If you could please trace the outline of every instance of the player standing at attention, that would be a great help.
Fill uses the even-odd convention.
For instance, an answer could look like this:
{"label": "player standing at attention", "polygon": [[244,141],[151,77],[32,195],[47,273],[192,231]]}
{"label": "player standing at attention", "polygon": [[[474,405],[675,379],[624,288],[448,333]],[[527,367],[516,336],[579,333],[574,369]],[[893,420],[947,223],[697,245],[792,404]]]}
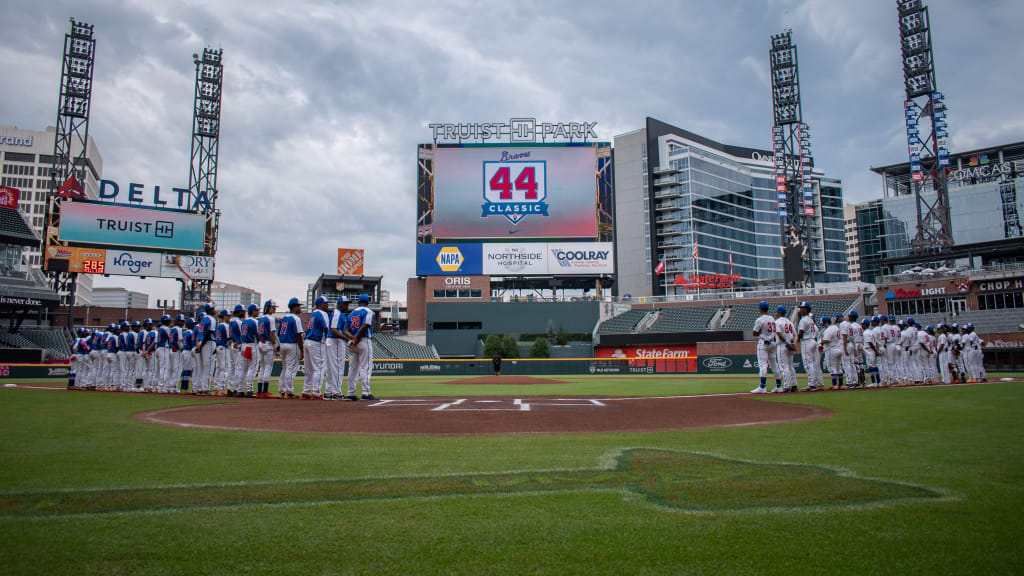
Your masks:
{"label": "player standing at attention", "polygon": [[271,299],[264,302],[263,313],[257,321],[258,348],[259,356],[259,367],[257,373],[257,398],[272,398],[269,392],[270,381],[278,343],[275,314],[277,307],[276,302]]}
{"label": "player standing at attention", "polygon": [[321,296],[315,299],[314,309],[309,319],[303,341],[304,349],[304,384],[301,399],[320,400],[325,365],[324,350],[324,341],[328,329],[329,319],[326,312],[327,308],[327,300]]}
{"label": "player standing at attention", "polygon": [[85,387],[88,381],[85,366],[85,357],[87,353],[88,347],[85,336],[86,332],[85,328],[76,328],[76,335],[71,348],[72,354],[70,360],[69,378],[67,387],[69,390],[78,387]]}
{"label": "player standing at attention", "polygon": [[108,334],[106,338],[107,362],[108,366],[105,381],[105,385],[108,390],[119,390],[121,385],[120,378],[120,363],[118,357],[119,345],[118,343],[119,329],[118,325],[113,323],[108,326]]}
{"label": "player standing at attention", "polygon": [[294,393],[294,378],[298,371],[299,365],[303,358],[303,341],[302,322],[298,314],[301,309],[300,301],[296,298],[291,298],[288,303],[288,312],[281,320],[278,330],[278,339],[280,343],[280,352],[282,367],[278,388],[279,397],[283,398],[292,399],[296,397]]}
{"label": "player standing at attention", "polygon": [[758,306],[761,315],[756,320],[753,327],[752,334],[758,338],[757,345],[757,353],[760,384],[758,388],[753,389],[751,393],[767,393],[766,386],[767,374],[769,367],[776,380],[776,388],[780,389],[782,385],[782,376],[779,370],[777,361],[775,332],[776,326],[774,320],[770,315],[768,302],[762,301]]}
{"label": "player standing at attention", "polygon": [[248,317],[241,322],[240,328],[241,346],[239,371],[242,376],[241,386],[237,391],[238,395],[243,395],[250,398],[254,397],[253,384],[255,380],[259,362],[259,351],[257,345],[258,323],[257,319],[260,309],[257,304],[250,304],[247,308]]}
{"label": "player standing at attention", "polygon": [[194,360],[195,338],[194,330],[195,320],[190,317],[184,320],[185,329],[178,328],[182,330],[181,351],[181,392],[195,391],[190,388],[192,376],[194,371]]}
{"label": "player standing at attention", "polygon": [[800,344],[801,356],[807,376],[807,391],[820,390],[823,382],[817,338],[818,334],[817,327],[813,319],[810,315],[811,307],[809,302],[803,301],[798,309],[797,340]]}
{"label": "player standing at attention", "polygon": [[874,337],[874,343],[877,351],[876,356],[876,368],[878,372],[879,380],[878,387],[887,385],[888,377],[887,346],[888,333],[887,320],[885,316],[872,316],[872,329]]}
{"label": "player standing at attention", "polygon": [[136,386],[136,364],[137,334],[131,330],[132,327],[130,323],[126,321],[122,323],[121,342],[122,346],[119,352],[119,357],[123,352],[123,359],[121,367],[122,375],[122,390],[131,392],[135,390]]}
{"label": "player standing at attention", "polygon": [[776,327],[778,362],[783,375],[784,387],[781,391],[777,386],[774,392],[797,392],[797,378],[793,361],[796,348],[796,332],[792,323],[786,316],[788,310],[782,305],[777,307],[775,323]]}
{"label": "player standing at attention", "polygon": [[200,314],[199,321],[196,328],[196,360],[195,389],[198,394],[205,395],[210,393],[213,373],[213,358],[216,346],[214,339],[214,333],[216,329],[216,321],[214,317],[215,308],[212,303],[205,303],[204,312]]}
{"label": "player standing at attention", "polygon": [[373,329],[374,313],[368,306],[370,300],[368,295],[363,294],[358,297],[359,307],[348,316],[348,331],[351,335],[351,343],[349,347],[349,354],[350,360],[348,382],[348,393],[347,400],[356,401],[357,382],[362,381],[362,400],[379,400],[371,394],[370,383],[373,361],[373,350],[371,342],[374,335]]}
{"label": "player standing at attention", "polygon": [[157,363],[155,356],[155,349],[157,334],[154,328],[153,321],[149,318],[145,318],[142,324],[142,328],[140,335],[142,342],[139,352],[142,358],[142,367],[143,391],[148,392],[155,392],[158,381],[156,369]]}
{"label": "player standing at attention", "polygon": [[857,382],[856,361],[856,354],[851,327],[850,317],[839,314],[836,319],[838,323],[843,355],[842,360],[845,381],[844,386],[849,388],[856,387]]}
{"label": "player standing at attention", "polygon": [[174,390],[177,380],[173,378],[170,358],[171,318],[169,315],[163,315],[160,319],[160,325],[157,330],[156,349],[157,362],[160,376],[159,392],[164,393],[170,393]]}
{"label": "player standing at attention", "polygon": [[91,333],[89,341],[90,350],[89,359],[91,365],[90,372],[90,389],[93,390],[102,385],[105,372],[105,359],[106,355],[105,346],[105,335],[101,330],[97,329]]}
{"label": "player standing at attention", "polygon": [[132,321],[131,326],[134,337],[135,346],[134,350],[133,359],[134,367],[133,365],[134,376],[133,387],[135,391],[141,392],[143,388],[144,373],[145,367],[142,351],[144,346],[144,335],[141,329],[141,323],[138,321]]}
{"label": "player standing at attention", "polygon": [[865,387],[880,387],[880,376],[878,368],[878,359],[882,356],[878,342],[878,318],[874,317],[871,319],[866,318],[861,321],[863,327],[862,334],[862,339],[863,353],[865,365]]}
{"label": "player standing at attention", "polygon": [[346,331],[348,316],[349,299],[342,295],[337,301],[335,310],[331,312],[327,337],[325,343],[326,365],[326,384],[324,399],[331,400],[340,400],[344,399],[341,385],[344,379],[345,361],[349,336]]}
{"label": "player standing at attention", "polygon": [[949,357],[949,342],[947,334],[947,328],[945,324],[940,323],[937,327],[936,350],[938,357],[938,364],[941,384],[951,384],[950,378]]}
{"label": "player standing at attention", "polygon": [[214,331],[214,341],[215,347],[213,359],[213,396],[227,396],[227,384],[232,375],[231,355],[232,353],[229,320],[231,316],[227,309],[221,309],[218,315],[220,320]]}
{"label": "player standing at attention", "polygon": [[241,325],[245,315],[245,309],[240,303],[234,307],[232,316],[229,323],[230,353],[230,361],[231,371],[229,375],[227,396],[243,395],[244,391],[240,388],[244,375],[239,373],[241,365],[241,348],[242,344],[241,333]]}
{"label": "player standing at attention", "polygon": [[831,318],[827,316],[822,318],[822,333],[820,343],[820,350],[825,354],[825,363],[829,370],[832,384],[829,390],[841,389],[843,380],[842,361],[842,343],[839,333],[838,321],[843,315],[837,314],[837,323],[833,323]]}
{"label": "player standing at attention", "polygon": [[907,335],[906,345],[907,353],[905,359],[907,366],[908,380],[914,384],[922,384],[922,377],[920,367],[922,366],[920,350],[918,346],[918,331],[915,320],[911,317],[907,317],[905,332]]}

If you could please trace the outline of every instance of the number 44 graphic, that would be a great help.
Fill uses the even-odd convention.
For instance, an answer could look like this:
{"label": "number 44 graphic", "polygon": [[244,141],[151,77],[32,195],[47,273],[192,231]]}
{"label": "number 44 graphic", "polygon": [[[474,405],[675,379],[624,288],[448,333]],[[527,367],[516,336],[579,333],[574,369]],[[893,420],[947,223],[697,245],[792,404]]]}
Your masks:
{"label": "number 44 graphic", "polygon": [[494,216],[503,216],[515,225],[529,214],[547,216],[548,205],[544,202],[547,198],[546,185],[546,161],[508,161],[506,162],[483,162],[483,192],[484,202],[481,217]]}

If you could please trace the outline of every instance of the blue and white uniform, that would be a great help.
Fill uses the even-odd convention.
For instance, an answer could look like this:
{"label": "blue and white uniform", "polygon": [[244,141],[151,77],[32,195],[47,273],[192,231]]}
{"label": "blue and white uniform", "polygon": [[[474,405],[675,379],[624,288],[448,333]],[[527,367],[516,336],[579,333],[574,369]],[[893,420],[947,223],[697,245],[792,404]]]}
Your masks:
{"label": "blue and white uniform", "polygon": [[310,316],[304,337],[304,352],[305,360],[304,367],[305,373],[303,395],[317,397],[321,396],[321,388],[323,380],[325,365],[324,341],[327,335],[329,319],[325,311],[316,308]]}
{"label": "blue and white uniform", "polygon": [[252,317],[248,317],[241,322],[239,327],[241,343],[240,365],[239,372],[242,377],[241,387],[237,391],[242,393],[251,394],[254,390],[254,383],[259,363],[259,354],[257,343],[258,321]]}
{"label": "blue and white uniform", "polygon": [[[244,377],[239,371],[241,367],[241,348],[242,344],[241,333],[241,329],[242,319],[236,316],[232,316],[228,324],[229,328],[231,367],[231,372],[229,377],[228,386],[229,391],[239,392],[241,383]],[[235,308],[240,310],[240,307]]]}
{"label": "blue and white uniform", "polygon": [[373,349],[372,345],[374,313],[362,300],[359,307],[348,315],[348,330],[356,339],[361,328],[366,327],[363,336],[352,341],[348,348],[349,364],[348,387],[348,396],[355,396],[358,382],[362,381],[363,396],[371,396],[370,379],[372,374],[373,356]]}
{"label": "blue and white uniform", "polygon": [[343,334],[346,328],[348,315],[336,308],[331,312],[325,350],[326,358],[326,381],[325,396],[329,397],[342,395],[341,385],[343,378],[347,348],[347,340],[334,335],[330,330],[336,330]]}
{"label": "blue and white uniform", "polygon": [[278,392],[283,395],[294,394],[294,379],[298,371],[300,357],[302,355],[298,341],[302,334],[302,321],[296,314],[288,313],[281,320],[278,326],[278,338],[280,345],[280,352],[282,368],[278,386]]}
{"label": "blue and white uniform", "polygon": [[[213,389],[216,395],[221,395],[225,391],[232,373],[232,353],[230,333],[230,327],[228,322],[220,322],[215,328],[213,341],[215,346],[213,373]],[[223,310],[221,314],[226,315],[227,310]]]}
{"label": "blue and white uniform", "polygon": [[122,332],[119,336],[119,340],[121,346],[118,354],[121,361],[122,387],[124,391],[135,391],[137,360],[136,362],[137,334],[125,325]]}
{"label": "blue and white uniform", "polygon": [[269,385],[275,358],[276,332],[276,318],[271,314],[265,312],[257,319],[257,332],[259,359],[259,366],[257,372],[257,380],[265,394],[269,394]]}
{"label": "blue and white uniform", "polygon": [[196,392],[206,393],[211,390],[211,382],[213,375],[213,360],[216,347],[213,337],[216,326],[212,306],[207,306],[205,314],[199,320],[195,329],[196,355],[196,367],[194,375],[194,388]]}
{"label": "blue and white uniform", "polygon": [[182,366],[181,377],[181,390],[185,391],[190,389],[192,376],[194,372],[195,361],[194,357],[195,341],[195,336],[194,331],[186,326],[182,331],[182,341],[181,362]]}
{"label": "blue and white uniform", "polygon": [[782,375],[779,369],[777,359],[777,339],[775,334],[776,326],[773,318],[767,312],[768,308],[766,302],[762,302],[758,307],[765,312],[756,319],[751,331],[758,340],[756,349],[760,382],[759,387],[751,391],[755,393],[765,392],[768,370],[770,369],[776,381],[776,388],[781,390],[781,383]]}

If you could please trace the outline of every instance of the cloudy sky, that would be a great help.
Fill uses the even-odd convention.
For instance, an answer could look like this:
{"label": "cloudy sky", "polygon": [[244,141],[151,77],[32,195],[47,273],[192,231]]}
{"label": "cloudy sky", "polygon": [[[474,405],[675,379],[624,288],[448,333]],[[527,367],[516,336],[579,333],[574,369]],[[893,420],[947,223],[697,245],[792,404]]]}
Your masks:
{"label": "cloudy sky", "polygon": [[[207,45],[224,50],[225,78],[219,173],[221,228],[216,278],[252,287],[277,300],[305,296],[306,284],[334,267],[337,247],[365,248],[367,273],[385,276],[385,288],[404,300],[406,279],[414,273],[416,144],[430,139],[430,122],[502,121],[517,115],[544,121],[597,121],[601,139],[642,127],[647,115],[727,143],[770,148],[771,111],[767,55],[770,35],[791,27],[799,50],[804,117],[810,125],[817,165],[843,180],[848,202],[877,197],[881,185],[867,167],[906,160],[897,18],[894,0],[789,0],[620,2],[533,1],[501,2],[260,2],[254,1],[156,2],[5,0],[0,8],[0,123],[36,130],[54,123],[63,39],[70,15],[95,25],[98,46],[90,132],[100,146],[106,179],[187,188],[194,74],[192,55]],[[1019,23],[1024,21],[1024,3],[1016,0],[930,0],[939,87],[946,95],[954,151],[1024,139],[1024,109],[1020,108]],[[174,280],[99,279],[95,285],[131,287],[161,298],[177,298]]]}

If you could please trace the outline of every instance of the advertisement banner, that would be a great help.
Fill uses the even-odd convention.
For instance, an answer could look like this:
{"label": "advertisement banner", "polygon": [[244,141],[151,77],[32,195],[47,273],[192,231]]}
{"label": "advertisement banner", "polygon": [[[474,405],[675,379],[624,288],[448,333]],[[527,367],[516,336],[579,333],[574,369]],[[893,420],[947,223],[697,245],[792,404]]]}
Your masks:
{"label": "advertisement banner", "polygon": [[417,244],[417,275],[424,276],[451,275],[455,274],[468,275],[482,275],[482,244]]}
{"label": "advertisement banner", "polygon": [[[759,371],[759,363],[756,355],[752,354],[746,355],[701,355],[697,364],[697,372],[702,373],[755,374]],[[801,374],[805,373],[800,353],[794,355],[793,365],[797,372]]]}
{"label": "advertisement banner", "polygon": [[629,367],[640,367],[647,368],[650,373],[664,373],[697,372],[697,357],[696,344],[688,345],[658,345],[611,347],[595,347],[595,356],[599,358],[607,358],[628,359]]}
{"label": "advertisement banner", "polygon": [[210,256],[200,256],[184,255],[162,254],[160,277],[199,280],[214,280],[215,258]]}
{"label": "advertisement banner", "polygon": [[76,243],[113,245],[127,247],[150,248],[159,250],[199,252],[203,250],[205,231],[205,217],[200,214],[150,208],[142,208],[83,201],[63,202],[61,209],[61,223],[58,234],[59,240]]}
{"label": "advertisement banner", "polygon": [[[106,266],[106,249],[98,248],[83,248],[48,245],[44,252],[44,269],[80,273],[104,274]],[[54,261],[62,261],[62,265],[56,265]],[[66,262],[66,268],[63,267]]]}
{"label": "advertisement banner", "polygon": [[134,276],[147,276],[152,277],[161,275],[161,263],[162,257],[161,253],[117,250],[107,250],[106,253],[104,274]]}
{"label": "advertisement banner", "polygon": [[483,244],[483,273],[487,275],[544,275],[549,274],[547,244],[539,243],[525,243],[521,244]]}
{"label": "advertisement banner", "polygon": [[18,208],[20,193],[19,189],[4,186],[0,186],[0,207],[15,209]]}
{"label": "advertisement banner", "polygon": [[337,270],[337,274],[342,275],[364,275],[364,251],[361,249],[354,249],[338,248]]}
{"label": "advertisement banner", "polygon": [[597,146],[592,144],[580,145],[567,144],[552,146],[491,145],[436,147],[433,157],[433,174],[434,194],[432,210],[433,234],[435,238],[466,239],[596,238],[598,234],[596,202]]}
{"label": "advertisement banner", "polygon": [[593,243],[551,243],[547,245],[547,251],[550,256],[548,263],[548,273],[554,275],[580,275],[615,274],[613,242]]}

